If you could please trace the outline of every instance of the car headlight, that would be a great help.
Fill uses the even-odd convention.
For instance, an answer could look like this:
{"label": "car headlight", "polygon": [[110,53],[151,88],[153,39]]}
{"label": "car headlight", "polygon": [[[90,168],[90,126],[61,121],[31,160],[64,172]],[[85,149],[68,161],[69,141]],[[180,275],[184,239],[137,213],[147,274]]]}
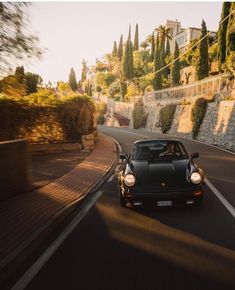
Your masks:
{"label": "car headlight", "polygon": [[124,181],[125,185],[129,187],[135,186],[134,185],[136,180],[134,175],[132,174],[127,174],[126,176],[125,174]]}
{"label": "car headlight", "polygon": [[197,172],[193,172],[190,177],[192,183],[197,184],[201,183],[202,179],[202,178],[201,174]]}

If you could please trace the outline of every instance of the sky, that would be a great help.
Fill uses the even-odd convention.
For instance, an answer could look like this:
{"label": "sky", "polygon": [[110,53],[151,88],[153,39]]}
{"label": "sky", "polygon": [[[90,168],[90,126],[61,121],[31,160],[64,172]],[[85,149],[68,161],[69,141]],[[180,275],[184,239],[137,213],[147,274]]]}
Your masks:
{"label": "sky", "polygon": [[34,2],[29,9],[30,28],[40,39],[40,46],[47,49],[41,62],[34,59],[25,63],[24,62],[25,70],[33,72],[42,76],[44,82],[50,81],[54,83],[59,80],[68,81],[69,71],[73,67],[79,81],[81,74],[81,63],[84,58],[89,65],[94,65],[97,58],[101,58],[112,50],[114,40],[118,42],[122,33],[125,41],[128,33],[129,25],[132,25],[132,38],[134,35],[134,27],[137,22],[139,26],[139,36],[140,42],[158,26],[165,23],[167,19],[180,21],[183,28],[192,27],[196,27],[200,28],[202,19],[206,21],[208,30],[217,31],[223,2]]}

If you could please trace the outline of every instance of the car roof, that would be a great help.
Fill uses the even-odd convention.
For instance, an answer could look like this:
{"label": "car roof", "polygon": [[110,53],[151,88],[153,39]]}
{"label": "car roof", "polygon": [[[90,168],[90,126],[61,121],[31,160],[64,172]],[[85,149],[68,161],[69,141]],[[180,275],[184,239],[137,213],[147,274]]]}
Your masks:
{"label": "car roof", "polygon": [[167,139],[159,138],[157,139],[152,139],[138,140],[133,143],[135,144],[149,142],[157,141],[172,142],[177,142],[181,143],[182,142],[178,139]]}

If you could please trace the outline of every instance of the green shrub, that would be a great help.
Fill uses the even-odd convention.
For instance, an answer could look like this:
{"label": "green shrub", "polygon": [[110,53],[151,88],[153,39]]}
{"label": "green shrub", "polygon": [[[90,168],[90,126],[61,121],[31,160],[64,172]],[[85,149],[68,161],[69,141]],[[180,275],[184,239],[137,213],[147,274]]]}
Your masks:
{"label": "green shrub", "polygon": [[200,98],[195,101],[197,102],[195,102],[191,112],[191,120],[193,123],[193,138],[195,139],[197,136],[201,125],[205,115],[207,108],[208,102],[207,100],[203,98]]}
{"label": "green shrub", "polygon": [[105,121],[105,116],[103,114],[99,114],[97,117],[97,124],[99,125],[103,125]]}
{"label": "green shrub", "polygon": [[165,133],[171,128],[174,117],[174,114],[176,109],[176,105],[172,104],[164,107],[160,110],[160,121],[162,132]]}
{"label": "green shrub", "polygon": [[132,113],[133,123],[133,128],[136,129],[145,127],[147,121],[147,117],[148,117],[146,113],[145,114],[144,106],[143,102],[139,101],[140,102],[135,103],[134,108]]}

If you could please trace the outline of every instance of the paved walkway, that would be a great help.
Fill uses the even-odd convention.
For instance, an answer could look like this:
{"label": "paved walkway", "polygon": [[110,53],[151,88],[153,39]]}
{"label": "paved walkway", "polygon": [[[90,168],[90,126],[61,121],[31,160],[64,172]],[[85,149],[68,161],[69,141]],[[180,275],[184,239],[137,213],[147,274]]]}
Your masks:
{"label": "paved walkway", "polygon": [[95,150],[81,163],[68,173],[51,183],[32,192],[26,193],[0,203],[0,271],[27,247],[31,242],[36,240],[48,227],[52,226],[54,220],[62,214],[72,205],[79,202],[83,198],[91,191],[106,174],[110,169],[116,160],[115,145],[112,139],[104,135],[100,134]]}

